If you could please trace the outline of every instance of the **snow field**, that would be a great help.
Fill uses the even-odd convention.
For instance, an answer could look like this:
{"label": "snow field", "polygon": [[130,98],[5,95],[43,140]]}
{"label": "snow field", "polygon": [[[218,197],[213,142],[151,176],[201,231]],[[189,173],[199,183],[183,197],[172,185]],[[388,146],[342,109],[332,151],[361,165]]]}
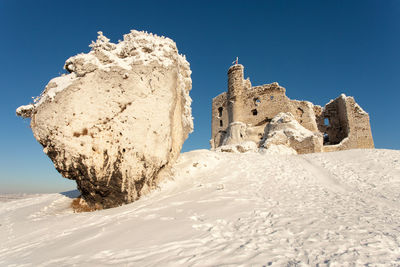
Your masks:
{"label": "snow field", "polygon": [[311,265],[328,266],[346,266],[371,265],[400,266],[400,151],[370,149],[300,155],[263,155],[256,153],[234,154],[199,150],[182,154],[175,168],[174,180],[165,182],[160,189],[134,203],[116,208],[89,213],[73,214],[69,207],[72,195],[52,194],[0,203],[0,265],[53,266],[70,266],[76,264],[80,266],[153,266],[157,265],[168,266],[264,266],[306,266]]}

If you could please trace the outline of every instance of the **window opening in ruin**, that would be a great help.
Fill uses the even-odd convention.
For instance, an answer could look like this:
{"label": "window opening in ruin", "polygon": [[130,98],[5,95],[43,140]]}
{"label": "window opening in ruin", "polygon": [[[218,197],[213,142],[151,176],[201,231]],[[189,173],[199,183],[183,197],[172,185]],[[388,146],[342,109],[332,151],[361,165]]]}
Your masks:
{"label": "window opening in ruin", "polygon": [[254,109],[251,111],[254,117],[255,116],[258,114],[257,109]]}
{"label": "window opening in ruin", "polygon": [[345,120],[341,120],[339,116],[338,115],[337,109],[331,109],[333,110],[329,110],[330,115],[325,115],[323,118],[323,122],[324,132],[329,136],[327,141],[326,139],[323,145],[333,145],[340,144],[347,136],[348,138],[348,125],[346,121]]}
{"label": "window opening in ruin", "polygon": [[302,117],[304,113],[303,109],[299,108],[297,108],[297,113],[299,117]]}
{"label": "window opening in ruin", "polygon": [[220,120],[220,127],[224,126],[223,125],[223,121],[221,120]]}
{"label": "window opening in ruin", "polygon": [[270,100],[273,100],[274,98],[275,97],[271,95],[270,98]]}
{"label": "window opening in ruin", "polygon": [[259,98],[255,98],[254,101],[255,105],[258,106],[261,102]]}
{"label": "window opening in ruin", "polygon": [[219,107],[218,110],[218,116],[221,117],[222,117],[222,115],[223,107]]}

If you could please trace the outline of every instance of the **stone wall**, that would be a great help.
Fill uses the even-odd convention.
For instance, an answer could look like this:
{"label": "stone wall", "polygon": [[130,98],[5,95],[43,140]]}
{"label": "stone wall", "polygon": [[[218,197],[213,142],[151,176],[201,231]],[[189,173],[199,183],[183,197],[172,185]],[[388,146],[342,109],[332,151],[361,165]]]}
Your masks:
{"label": "stone wall", "polygon": [[[355,101],[353,97],[348,97],[343,94],[327,104],[319,117],[318,123],[319,129],[326,137],[324,141],[324,151],[328,152],[333,151],[343,150],[357,148],[373,148],[374,145],[369,120],[369,116]],[[329,123],[326,122],[328,119]]]}
{"label": "stone wall", "polygon": [[212,148],[219,147],[222,143],[223,139],[225,136],[229,123],[228,114],[227,98],[227,94],[228,93],[224,92],[213,99],[212,108],[212,121],[211,134],[213,138],[209,141]]}

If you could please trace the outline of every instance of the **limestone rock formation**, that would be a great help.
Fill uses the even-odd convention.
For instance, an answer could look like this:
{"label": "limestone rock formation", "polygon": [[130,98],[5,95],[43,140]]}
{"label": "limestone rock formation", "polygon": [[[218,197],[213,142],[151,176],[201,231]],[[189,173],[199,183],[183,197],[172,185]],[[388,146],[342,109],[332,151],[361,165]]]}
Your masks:
{"label": "limestone rock formation", "polygon": [[262,143],[262,147],[267,149],[271,149],[276,150],[276,146],[285,146],[294,150],[299,154],[318,152],[322,152],[323,143],[323,139],[322,134],[313,132],[301,126],[291,113],[280,113],[276,115],[266,127],[264,137]]}
{"label": "limestone rock formation", "polygon": [[65,69],[70,73],[53,79],[49,82],[41,96],[32,104],[18,108],[17,115],[31,118],[31,127],[34,135],[54,164],[57,170],[66,178],[75,180],[85,203],[93,208],[109,208],[134,201],[157,185],[163,171],[167,171],[179,155],[183,143],[193,129],[189,92],[191,88],[191,71],[185,57],[179,54],[175,44],[171,39],[133,30],[117,44],[111,43],[100,31],[97,41],[91,44],[91,51],[87,54],[79,54],[66,60]]}

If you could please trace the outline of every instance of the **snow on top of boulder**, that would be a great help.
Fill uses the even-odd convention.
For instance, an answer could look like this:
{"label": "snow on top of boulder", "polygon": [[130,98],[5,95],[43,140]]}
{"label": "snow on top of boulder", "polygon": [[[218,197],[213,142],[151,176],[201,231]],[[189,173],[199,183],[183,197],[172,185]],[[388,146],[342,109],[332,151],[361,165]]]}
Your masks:
{"label": "snow on top of boulder", "polygon": [[192,86],[190,66],[185,56],[179,54],[175,42],[169,38],[142,31],[131,30],[130,33],[124,35],[123,40],[118,42],[117,44],[113,43],[99,31],[97,40],[89,45],[92,49],[88,54],[81,53],[66,60],[64,68],[71,73],[55,78],[50,81],[41,95],[35,99],[34,103],[27,106],[21,106],[16,110],[17,115],[24,117],[30,117],[37,107],[47,100],[53,101],[56,95],[73,84],[76,80],[85,75],[98,69],[110,72],[112,67],[117,67],[130,71],[134,65],[148,65],[152,64],[167,68],[175,65],[178,69],[178,87],[181,91],[181,95],[184,100],[182,106],[183,111],[182,120],[183,125],[190,128],[193,132],[193,119],[191,111],[191,104],[192,100],[189,95]]}
{"label": "snow on top of boulder", "polygon": [[[65,68],[70,71],[75,71],[74,64],[84,62],[83,64],[92,64],[98,68],[108,70],[113,66],[117,66],[131,71],[132,65],[151,64],[155,63],[168,68],[179,60],[175,57],[184,57],[179,55],[176,45],[171,39],[142,31],[131,30],[131,32],[123,36],[123,40],[116,44],[113,43],[99,31],[97,40],[89,45],[92,49],[88,54],[82,53],[70,58],[66,61]],[[187,60],[183,60],[187,62],[180,62],[188,65]]]}
{"label": "snow on top of boulder", "polygon": [[32,111],[33,111],[35,107],[33,104],[29,104],[27,105],[23,105],[17,108],[16,110],[16,114],[19,116],[24,117],[22,118],[27,118],[31,117]]}
{"label": "snow on top of boulder", "polygon": [[32,104],[24,105],[17,108],[16,113],[17,115],[22,117],[27,118],[31,117],[32,113],[33,113],[34,109],[41,105],[41,104],[47,100],[53,101],[55,96],[66,88],[70,86],[73,82],[77,80],[77,77],[75,73],[68,74],[63,74],[62,76],[51,79],[39,97],[34,98],[34,103]]}
{"label": "snow on top of boulder", "polygon": [[59,77],[54,78],[51,80],[49,82],[39,100],[38,98],[36,103],[35,103],[37,106],[44,102],[48,97],[51,101],[52,101],[56,95],[56,94],[60,92],[71,85],[77,78],[75,73],[70,73],[72,74],[65,74]]}

